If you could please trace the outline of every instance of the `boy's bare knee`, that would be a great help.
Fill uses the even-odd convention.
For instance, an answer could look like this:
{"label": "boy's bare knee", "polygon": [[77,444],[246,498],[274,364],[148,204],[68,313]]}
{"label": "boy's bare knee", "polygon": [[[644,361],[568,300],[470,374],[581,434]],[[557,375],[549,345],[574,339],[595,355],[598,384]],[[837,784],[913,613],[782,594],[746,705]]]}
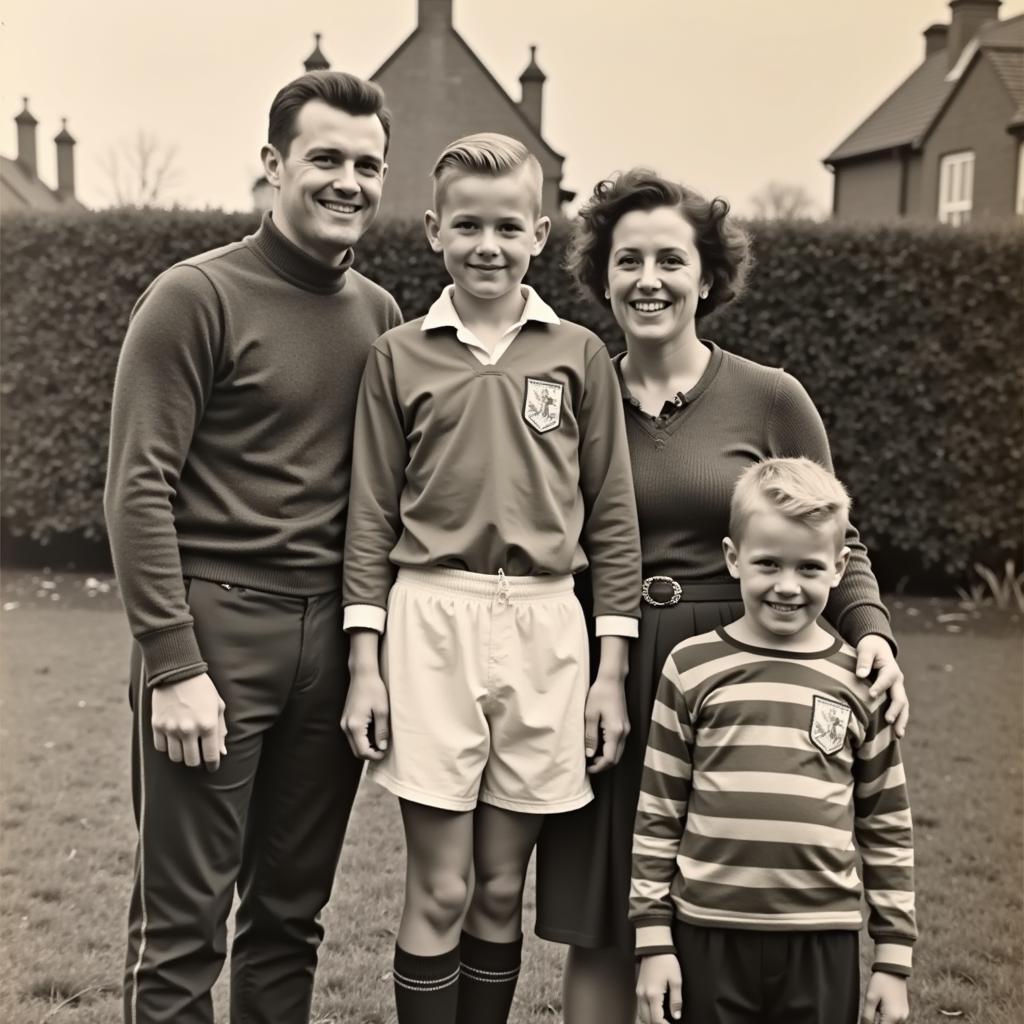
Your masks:
{"label": "boy's bare knee", "polygon": [[496,925],[502,925],[518,919],[521,914],[523,879],[514,873],[497,873],[489,875],[481,875],[478,871],[473,896],[473,912],[484,917]]}
{"label": "boy's bare knee", "polygon": [[468,880],[457,873],[451,873],[436,873],[424,880],[418,892],[412,893],[423,915],[432,926],[439,931],[446,931],[459,921],[465,912],[469,896]]}

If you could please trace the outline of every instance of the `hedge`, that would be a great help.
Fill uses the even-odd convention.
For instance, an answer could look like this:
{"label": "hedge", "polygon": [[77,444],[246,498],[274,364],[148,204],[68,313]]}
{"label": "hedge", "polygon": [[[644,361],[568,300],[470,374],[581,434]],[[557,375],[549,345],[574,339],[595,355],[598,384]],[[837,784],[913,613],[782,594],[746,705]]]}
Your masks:
{"label": "hedge", "polygon": [[[702,333],[737,353],[791,370],[811,392],[828,427],[838,471],[855,497],[857,522],[883,575],[962,574],[977,560],[994,565],[1019,554],[1024,524],[1022,410],[1024,371],[1021,359],[1024,232],[897,226],[865,228],[796,222],[750,224],[757,259],[745,297],[702,324]],[[219,212],[138,210],[78,215],[13,215],[6,218],[0,244],[4,275],[3,340],[2,514],[6,533],[48,542],[72,535],[103,540],[102,497],[110,395],[119,345],[135,298],[156,274],[179,259],[238,238],[256,227],[254,216]],[[356,266],[392,292],[408,318],[423,314],[446,280],[440,260],[426,248],[419,225],[393,222],[376,226],[360,245]],[[623,341],[609,314],[575,295],[560,266],[567,227],[561,225],[528,278],[563,316],[589,324],[616,350]]]}

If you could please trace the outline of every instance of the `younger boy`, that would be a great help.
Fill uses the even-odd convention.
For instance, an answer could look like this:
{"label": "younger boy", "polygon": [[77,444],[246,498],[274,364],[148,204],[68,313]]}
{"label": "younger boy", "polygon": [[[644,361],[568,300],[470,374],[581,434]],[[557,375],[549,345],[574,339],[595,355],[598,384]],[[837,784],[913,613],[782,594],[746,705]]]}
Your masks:
{"label": "younger boy", "polygon": [[[841,484],[817,463],[802,459],[773,459],[751,466],[736,483],[724,546],[729,572],[740,581],[745,613],[736,623],[679,643],[665,664],[653,715],[634,836],[630,917],[637,929],[637,952],[641,962],[637,988],[643,1024],[661,1024],[668,1013],[690,1022],[852,1024],[858,1020],[860,896],[866,894],[875,956],[862,1019],[897,1024],[908,1019],[907,984],[915,934],[912,826],[898,741],[883,715],[884,697],[869,698],[869,681],[855,677],[855,652],[817,624],[831,589],[840,582],[850,553],[843,543],[850,502]],[[864,882],[858,880],[854,837],[861,852]]]}
{"label": "younger boy", "polygon": [[[434,209],[425,215],[428,243],[441,254],[453,282],[423,317],[384,335],[373,346],[360,392],[345,559],[345,629],[351,631],[353,683],[342,722],[354,752],[371,761],[371,777],[400,798],[408,852],[405,906],[396,944],[393,977],[400,1024],[484,1024],[507,1021],[520,965],[522,881],[544,815],[578,808],[593,798],[587,775],[617,761],[627,729],[623,689],[629,636],[636,636],[640,582],[639,541],[619,390],[603,343],[586,329],[562,320],[522,281],[532,257],[542,251],[551,224],[541,213],[541,166],[518,141],[480,133],[448,145],[434,168]],[[590,560],[602,664],[588,696],[587,628],[571,580]],[[377,641],[387,618],[381,665]]]}

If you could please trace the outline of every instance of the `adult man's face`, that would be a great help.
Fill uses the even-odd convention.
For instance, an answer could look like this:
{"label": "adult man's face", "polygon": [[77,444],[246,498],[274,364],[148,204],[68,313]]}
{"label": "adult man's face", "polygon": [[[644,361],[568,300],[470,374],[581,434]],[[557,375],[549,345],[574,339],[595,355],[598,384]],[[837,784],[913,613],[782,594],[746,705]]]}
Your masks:
{"label": "adult man's face", "polygon": [[353,115],[319,100],[310,100],[300,109],[296,122],[297,133],[284,156],[272,145],[263,146],[263,160],[267,178],[277,189],[272,213],[275,224],[288,239],[312,256],[334,265],[341,261],[347,249],[353,246],[367,229],[378,211],[387,166],[384,159],[385,131],[377,115]]}

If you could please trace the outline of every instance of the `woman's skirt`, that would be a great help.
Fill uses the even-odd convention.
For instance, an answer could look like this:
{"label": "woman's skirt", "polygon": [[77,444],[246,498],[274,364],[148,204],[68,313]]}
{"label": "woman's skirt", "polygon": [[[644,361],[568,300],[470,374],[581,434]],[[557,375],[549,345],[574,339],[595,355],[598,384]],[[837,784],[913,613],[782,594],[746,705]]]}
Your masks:
{"label": "woman's skirt", "polygon": [[[681,641],[735,621],[744,613],[737,589],[737,600],[682,601],[674,606],[658,607],[643,604],[638,639],[632,642],[626,696],[631,728],[620,763],[608,771],[591,776],[596,799],[577,811],[552,816],[544,822],[537,849],[536,876],[536,933],[544,939],[590,948],[615,946],[632,953],[635,936],[627,915],[630,883],[632,835],[652,711],[661,670],[671,650]],[[596,668],[597,649],[591,659]]]}

